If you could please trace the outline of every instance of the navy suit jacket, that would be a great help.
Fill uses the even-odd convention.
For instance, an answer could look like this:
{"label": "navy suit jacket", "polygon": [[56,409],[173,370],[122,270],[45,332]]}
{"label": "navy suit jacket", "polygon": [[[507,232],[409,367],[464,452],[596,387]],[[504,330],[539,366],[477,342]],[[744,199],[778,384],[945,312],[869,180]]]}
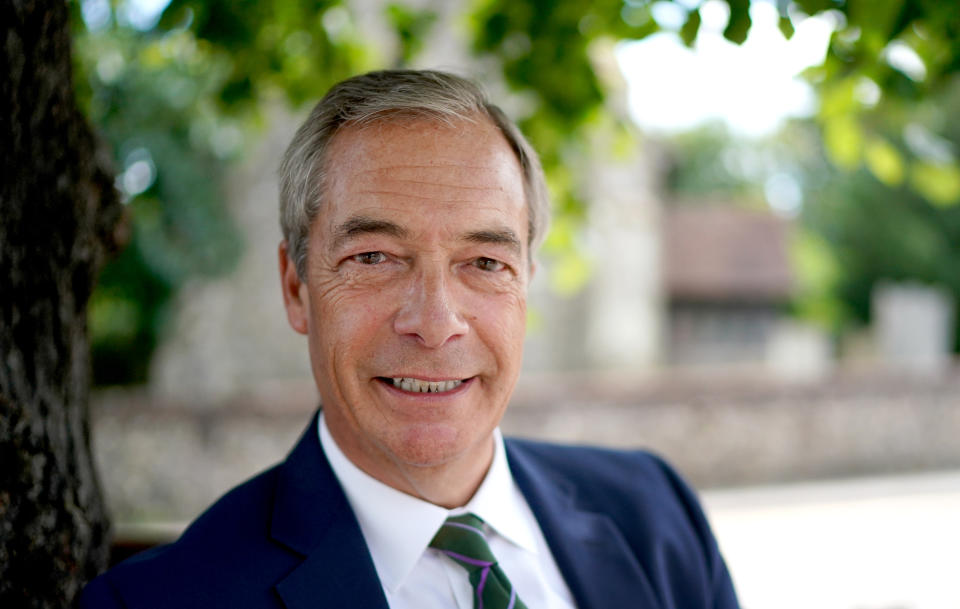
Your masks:
{"label": "navy suit jacket", "polygon": [[[259,608],[316,609],[336,608],[387,609],[386,600],[356,518],[321,449],[315,418],[285,461],[230,491],[195,521],[176,542],[133,557],[92,581],[84,591],[79,605],[85,609],[106,607],[151,608]],[[737,603],[729,575],[694,494],[665,463],[650,454],[507,440],[506,447],[511,473],[529,503],[579,609],[734,609]]]}

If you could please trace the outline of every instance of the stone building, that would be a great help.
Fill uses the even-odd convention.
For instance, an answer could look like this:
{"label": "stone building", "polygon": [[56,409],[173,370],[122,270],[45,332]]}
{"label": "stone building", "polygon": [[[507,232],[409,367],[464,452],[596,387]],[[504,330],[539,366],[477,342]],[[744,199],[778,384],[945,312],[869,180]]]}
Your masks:
{"label": "stone building", "polygon": [[664,213],[663,236],[664,289],[666,294],[667,340],[666,361],[675,366],[763,362],[791,296],[794,280],[788,253],[788,226],[785,220],[767,211],[747,209],[728,203],[698,203],[675,204]]}

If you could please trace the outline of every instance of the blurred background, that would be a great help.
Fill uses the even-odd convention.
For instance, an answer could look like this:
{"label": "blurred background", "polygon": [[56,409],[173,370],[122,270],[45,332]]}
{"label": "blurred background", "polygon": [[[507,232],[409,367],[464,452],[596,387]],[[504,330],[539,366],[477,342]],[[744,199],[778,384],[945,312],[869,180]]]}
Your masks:
{"label": "blurred background", "polygon": [[116,526],[118,555],[171,537],[226,489],[284,457],[317,405],[304,340],[287,327],[275,271],[279,230],[275,168],[298,123],[332,83],[357,72],[384,67],[430,67],[472,76],[521,125],[543,157],[556,213],[531,293],[525,371],[502,427],[510,434],[568,442],[649,448],[667,457],[702,493],[746,609],[788,608],[887,609],[958,608],[955,547],[960,546],[960,309],[960,121],[960,8],[955,2],[838,0],[597,0],[313,0],[85,0],[73,3],[78,96],[112,151],[127,212],[128,245],[104,270],[90,308],[94,371],[94,447]]}

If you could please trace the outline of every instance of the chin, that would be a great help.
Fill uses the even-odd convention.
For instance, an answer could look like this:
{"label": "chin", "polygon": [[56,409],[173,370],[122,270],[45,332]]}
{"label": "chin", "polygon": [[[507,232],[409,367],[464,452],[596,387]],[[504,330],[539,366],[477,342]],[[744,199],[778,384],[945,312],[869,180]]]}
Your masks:
{"label": "chin", "polygon": [[402,433],[398,443],[391,447],[394,456],[404,463],[416,467],[431,467],[444,465],[471,451],[480,438],[474,438],[449,425],[439,424],[420,424],[406,428]]}

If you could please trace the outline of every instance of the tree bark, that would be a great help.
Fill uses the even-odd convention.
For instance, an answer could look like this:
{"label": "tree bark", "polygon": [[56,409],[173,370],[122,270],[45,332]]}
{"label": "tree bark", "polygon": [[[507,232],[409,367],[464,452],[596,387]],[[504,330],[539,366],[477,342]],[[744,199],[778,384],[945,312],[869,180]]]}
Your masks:
{"label": "tree bark", "polygon": [[121,210],[108,163],[74,100],[68,7],[65,1],[1,0],[0,9],[0,299],[0,607],[63,607],[71,605],[85,582],[107,566],[109,525],[91,453],[88,414],[90,371],[86,318],[87,303],[103,257],[116,247]]}

